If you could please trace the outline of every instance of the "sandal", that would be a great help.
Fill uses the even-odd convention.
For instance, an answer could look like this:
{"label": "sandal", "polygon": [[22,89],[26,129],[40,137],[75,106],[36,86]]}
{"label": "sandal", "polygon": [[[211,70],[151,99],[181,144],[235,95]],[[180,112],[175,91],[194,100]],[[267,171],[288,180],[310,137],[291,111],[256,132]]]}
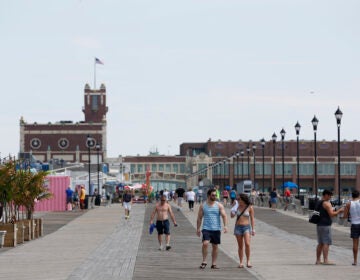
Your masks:
{"label": "sandal", "polygon": [[201,263],[200,267],[198,268],[202,269],[206,269],[205,268],[207,265],[207,263],[203,263],[205,262]]}
{"label": "sandal", "polygon": [[220,268],[216,265],[211,265],[211,269],[218,269]]}

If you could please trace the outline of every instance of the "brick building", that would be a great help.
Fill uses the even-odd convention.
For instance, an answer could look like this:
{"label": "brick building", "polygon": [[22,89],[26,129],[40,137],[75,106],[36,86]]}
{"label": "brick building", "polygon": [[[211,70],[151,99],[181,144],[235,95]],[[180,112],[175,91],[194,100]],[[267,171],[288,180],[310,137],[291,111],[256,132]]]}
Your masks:
{"label": "brick building", "polygon": [[[87,83],[84,89],[84,105],[83,109],[85,120],[76,122],[70,121],[61,121],[53,123],[40,124],[36,122],[30,124],[25,121],[22,116],[20,120],[20,158],[25,158],[31,155],[37,160],[43,162],[61,161],[62,162],[88,162],[90,153],[91,162],[95,163],[97,159],[97,153],[99,153],[101,163],[106,158],[107,136],[106,114],[109,108],[106,105],[106,89],[104,84],[100,85],[100,89],[91,89]],[[88,141],[88,136],[95,141]],[[95,144],[98,144],[98,152]]]}

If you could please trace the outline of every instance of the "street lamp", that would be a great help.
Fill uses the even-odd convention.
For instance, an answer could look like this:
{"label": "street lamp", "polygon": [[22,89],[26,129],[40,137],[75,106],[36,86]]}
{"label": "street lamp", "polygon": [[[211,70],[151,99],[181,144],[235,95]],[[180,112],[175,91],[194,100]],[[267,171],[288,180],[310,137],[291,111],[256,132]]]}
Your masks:
{"label": "street lamp", "polygon": [[253,155],[253,172],[254,184],[254,188],[256,188],[256,164],[255,160],[256,150],[256,144],[254,143],[252,147]]}
{"label": "street lamp", "polygon": [[224,175],[223,188],[225,188],[226,182],[226,159],[224,159],[223,162],[223,168],[224,174],[223,172]]}
{"label": "street lamp", "polygon": [[248,146],[246,150],[247,152],[247,171],[248,179],[250,179],[250,147]]}
{"label": "street lamp", "polygon": [[300,183],[299,174],[299,134],[301,126],[300,125],[298,121],[295,126],[296,133],[297,139],[297,178],[298,194],[298,198],[300,201],[300,185],[299,181]]}
{"label": "street lamp", "polygon": [[264,138],[263,138],[259,141],[261,142],[262,150],[262,192],[264,195],[264,187],[265,183],[264,170],[265,165],[264,162],[264,157],[265,143],[266,143]]}
{"label": "street lamp", "polygon": [[314,117],[311,122],[312,122],[314,134],[314,188],[316,193],[315,194],[315,201],[317,201],[318,188],[317,175],[317,151],[316,138],[317,130],[318,120],[314,114]]}
{"label": "street lamp", "polygon": [[276,179],[276,173],[275,166],[276,162],[275,158],[276,154],[275,155],[276,148],[276,144],[277,136],[274,131],[272,136],[273,146],[273,187],[275,187]]}
{"label": "street lamp", "polygon": [[284,129],[282,128],[281,132],[280,130],[282,145],[282,181],[283,197],[284,195],[284,186],[285,182],[284,175],[284,143],[285,133],[286,133]]}
{"label": "street lamp", "polygon": [[96,144],[95,139],[90,136],[92,135],[87,135],[86,144],[86,145],[88,148],[88,185],[89,191],[90,193],[91,177],[91,150]]}
{"label": "street lamp", "polygon": [[242,164],[242,182],[244,179],[244,152],[242,148],[240,152]]}
{"label": "street lamp", "polygon": [[239,159],[240,153],[238,152],[236,152],[236,180],[238,180],[239,174]]}
{"label": "street lamp", "polygon": [[99,195],[100,193],[100,165],[99,156],[100,148],[100,144],[96,144],[97,158],[97,181],[98,189],[97,187],[98,193]]}
{"label": "street lamp", "polygon": [[340,172],[341,174],[340,163],[340,133],[341,119],[343,114],[339,107],[338,108],[335,113],[336,121],[337,121],[338,135],[338,144],[337,142],[338,150],[338,202],[340,206],[340,200],[341,186],[340,182],[341,184],[340,178],[341,180]]}

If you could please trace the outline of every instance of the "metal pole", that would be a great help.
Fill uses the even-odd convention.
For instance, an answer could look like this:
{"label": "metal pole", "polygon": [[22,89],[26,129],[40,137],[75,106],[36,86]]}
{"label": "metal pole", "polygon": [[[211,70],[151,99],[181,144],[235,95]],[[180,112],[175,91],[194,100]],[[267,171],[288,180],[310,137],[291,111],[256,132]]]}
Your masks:
{"label": "metal pole", "polygon": [[299,135],[297,135],[297,177],[298,193],[298,199],[300,199],[300,185],[299,170]]}
{"label": "metal pole", "polygon": [[315,158],[314,163],[314,174],[315,172],[314,176],[315,182],[314,181],[316,194],[315,197],[315,201],[317,201],[318,190],[317,173],[317,152],[316,135],[316,129],[314,132],[314,154]]}
{"label": "metal pole", "polygon": [[264,193],[265,180],[264,173],[264,166],[265,168],[264,159],[264,153],[265,145],[263,145],[262,148],[262,193]]}
{"label": "metal pole", "polygon": [[340,166],[341,168],[340,161],[340,124],[338,124],[338,141],[337,145],[338,151],[338,202],[339,204],[337,205],[340,205],[341,191],[341,185],[340,174],[341,170]]}
{"label": "metal pole", "polygon": [[275,166],[276,162],[275,155],[276,157],[275,153],[276,145],[276,140],[273,140],[273,187],[275,187],[276,181],[276,171]]}
{"label": "metal pole", "polygon": [[282,136],[282,181],[283,197],[284,195],[284,190],[285,190],[284,186],[285,182],[284,175],[284,140]]}

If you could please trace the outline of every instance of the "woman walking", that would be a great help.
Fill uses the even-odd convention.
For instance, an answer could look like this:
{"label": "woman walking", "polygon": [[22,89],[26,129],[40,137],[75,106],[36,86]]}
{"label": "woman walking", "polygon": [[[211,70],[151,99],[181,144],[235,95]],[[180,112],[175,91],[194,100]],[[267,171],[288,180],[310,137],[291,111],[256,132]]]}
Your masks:
{"label": "woman walking", "polygon": [[250,202],[249,197],[245,194],[241,193],[238,198],[238,206],[233,208],[231,212],[231,218],[236,217],[236,220],[234,232],[238,245],[238,253],[240,261],[239,268],[243,268],[244,266],[243,262],[244,256],[244,248],[245,246],[246,263],[246,267],[251,268],[252,266],[250,260],[250,241],[251,237],[250,235],[254,236],[255,232],[254,209]]}

